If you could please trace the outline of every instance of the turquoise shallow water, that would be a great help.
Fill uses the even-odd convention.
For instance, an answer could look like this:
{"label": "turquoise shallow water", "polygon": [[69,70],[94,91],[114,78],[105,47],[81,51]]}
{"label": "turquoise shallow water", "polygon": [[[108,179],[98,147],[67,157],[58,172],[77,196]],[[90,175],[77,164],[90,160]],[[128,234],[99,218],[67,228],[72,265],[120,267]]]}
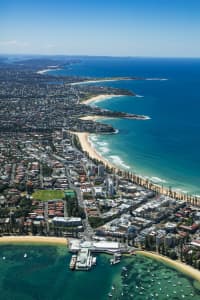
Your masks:
{"label": "turquoise shallow water", "polygon": [[147,78],[158,78],[169,79],[164,81],[154,80],[130,81],[123,81],[104,83],[100,84],[116,87],[128,89],[143,97],[123,97],[97,103],[98,106],[109,109],[148,115],[152,118],[148,121],[120,120],[109,120],[108,122],[119,130],[119,134],[107,136],[98,136],[93,139],[93,143],[103,155],[111,161],[116,163],[122,167],[128,167],[133,171],[142,175],[150,177],[155,182],[169,186],[194,194],[200,194],[200,158],[199,154],[200,144],[200,120],[199,116],[200,110],[200,95],[199,91],[200,79],[200,59],[153,59],[129,58],[125,59],[119,58],[97,58],[89,59],[84,58],[82,63],[78,64],[57,72],[57,74],[68,75],[68,74],[94,77],[113,76],[139,76]]}
{"label": "turquoise shallow water", "polygon": [[[170,299],[174,300],[185,299],[192,299],[197,300],[200,296],[199,284],[195,281],[175,270],[161,263],[139,255],[131,258],[123,258],[121,263],[112,267],[109,262],[110,257],[106,255],[99,255],[97,258],[97,265],[93,270],[86,272],[74,272],[69,270],[69,263],[71,255],[67,252],[66,247],[60,246],[13,245],[0,245],[0,299],[5,300],[66,300],[80,300],[87,299],[91,300],[95,299],[99,300],[110,299],[147,299]],[[27,258],[24,258],[24,253],[27,253]],[[5,256],[5,261],[1,258]],[[111,293],[112,297],[107,296]],[[125,270],[121,269],[126,266]]]}

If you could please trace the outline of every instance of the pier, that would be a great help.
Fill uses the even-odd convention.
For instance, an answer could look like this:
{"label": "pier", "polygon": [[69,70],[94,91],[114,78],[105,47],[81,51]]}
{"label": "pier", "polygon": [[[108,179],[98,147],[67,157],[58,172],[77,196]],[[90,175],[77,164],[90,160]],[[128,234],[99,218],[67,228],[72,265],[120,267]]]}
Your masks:
{"label": "pier", "polygon": [[96,265],[96,257],[92,256],[90,250],[86,248],[84,248],[79,250],[78,255],[72,255],[72,257],[70,261],[70,265],[69,266],[70,270],[77,270],[86,271],[91,269],[92,267],[92,266]]}
{"label": "pier", "polygon": [[[96,265],[96,257],[95,257],[90,254],[95,253],[103,253],[112,254],[113,256],[110,261],[112,265],[116,264],[120,262],[121,254],[122,253],[127,253],[128,249],[123,245],[117,242],[101,241],[96,242],[94,241],[82,241],[74,239],[69,242],[69,251],[73,253],[70,264],[70,269],[74,270],[88,270],[92,268],[92,266]],[[75,261],[75,265],[74,267],[74,263]]]}

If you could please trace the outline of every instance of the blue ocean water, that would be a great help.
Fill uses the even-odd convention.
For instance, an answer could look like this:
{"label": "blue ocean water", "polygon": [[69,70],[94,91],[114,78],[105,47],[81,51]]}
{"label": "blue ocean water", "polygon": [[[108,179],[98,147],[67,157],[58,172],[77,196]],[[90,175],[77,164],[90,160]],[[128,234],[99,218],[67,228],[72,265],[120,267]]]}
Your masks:
{"label": "blue ocean water", "polygon": [[[162,263],[158,261],[139,255],[127,257],[123,257],[121,263],[114,266],[110,264],[110,256],[106,255],[97,255],[97,265],[90,272],[80,271],[70,271],[69,266],[71,255],[67,250],[65,246],[39,245],[23,244],[24,245],[13,244],[7,245],[0,245],[0,300],[81,300],[85,299],[90,300],[105,300],[110,299],[109,293],[112,293],[112,300],[132,300],[151,300],[156,299],[161,300],[165,299],[178,300],[183,298],[197,300],[200,295],[200,284],[191,278],[168,265]],[[24,259],[24,253],[28,255]]]}
{"label": "blue ocean water", "polygon": [[200,93],[199,89],[200,85],[200,59],[168,59],[138,58],[84,58],[80,64],[73,65],[63,70],[55,72],[60,75],[74,75],[94,77],[125,76],[135,76],[147,78],[163,78],[168,80],[152,80],[105,82],[100,84],[116,87],[128,89],[143,97],[117,97],[94,104],[109,109],[128,112],[148,115],[152,118],[147,121],[123,120],[106,120],[105,122],[113,125],[120,132],[115,135],[110,135],[92,136],[91,141],[107,159],[118,164],[122,167],[129,169],[137,173],[151,178],[155,182],[194,194],[200,194],[200,157],[199,153],[200,145]]}

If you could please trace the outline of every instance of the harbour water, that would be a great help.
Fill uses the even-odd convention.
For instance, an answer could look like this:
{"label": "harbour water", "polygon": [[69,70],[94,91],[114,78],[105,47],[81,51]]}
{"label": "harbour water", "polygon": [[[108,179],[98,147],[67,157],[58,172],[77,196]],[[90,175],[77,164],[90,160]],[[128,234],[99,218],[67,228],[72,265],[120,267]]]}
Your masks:
{"label": "harbour water", "polygon": [[192,279],[164,264],[139,255],[127,258],[122,258],[121,263],[114,265],[110,265],[110,256],[104,255],[98,255],[97,260],[97,266],[90,271],[69,271],[69,264],[71,256],[67,251],[66,246],[60,246],[20,245],[15,244],[11,245],[0,245],[0,299],[7,300],[79,300],[88,299],[86,300],[127,299],[125,300],[133,299],[140,300],[150,299],[167,300],[192,299],[197,300],[200,296],[200,284]]}
{"label": "harbour water", "polygon": [[112,125],[120,131],[117,135],[91,136],[92,143],[105,158],[128,170],[134,171],[138,174],[149,177],[155,182],[188,193],[197,195],[200,194],[200,177],[199,173],[200,161],[199,151],[200,145],[200,120],[199,116],[200,108],[199,88],[200,80],[200,59],[178,59],[124,58],[84,58],[80,64],[73,65],[62,70],[51,72],[60,75],[71,75],[90,76],[90,78],[120,76],[134,76],[146,78],[148,80],[132,81],[122,81],[102,83],[100,84],[116,87],[128,89],[136,93],[137,97],[117,97],[94,104],[104,108],[140,114],[148,115],[152,118],[147,121],[123,120],[109,120],[105,121]]}

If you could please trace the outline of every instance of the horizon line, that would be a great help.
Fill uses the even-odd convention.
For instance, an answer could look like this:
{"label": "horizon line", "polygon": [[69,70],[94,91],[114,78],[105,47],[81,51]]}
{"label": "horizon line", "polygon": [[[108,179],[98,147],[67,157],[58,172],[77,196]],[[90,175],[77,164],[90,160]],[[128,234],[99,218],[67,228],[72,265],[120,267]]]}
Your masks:
{"label": "horizon line", "polygon": [[177,59],[200,59],[200,56],[160,56],[155,56],[149,55],[151,56],[137,55],[100,55],[90,54],[92,55],[86,54],[46,54],[34,53],[36,54],[30,53],[0,53],[0,56],[14,56],[12,55],[19,56],[46,56],[50,57],[55,56],[76,57],[96,57],[115,58],[154,58]]}

